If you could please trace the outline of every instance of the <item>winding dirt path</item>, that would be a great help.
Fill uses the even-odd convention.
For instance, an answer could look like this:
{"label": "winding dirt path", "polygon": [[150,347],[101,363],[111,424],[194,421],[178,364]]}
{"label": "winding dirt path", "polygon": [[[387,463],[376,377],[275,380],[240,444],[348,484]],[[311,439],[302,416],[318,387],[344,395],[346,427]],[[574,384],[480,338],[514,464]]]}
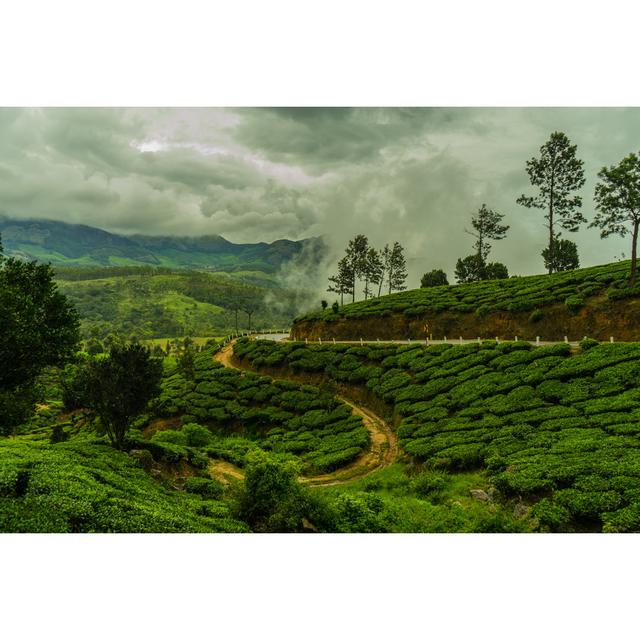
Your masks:
{"label": "winding dirt path", "polygon": [[[354,415],[360,416],[370,435],[370,447],[350,464],[330,473],[300,478],[300,481],[311,486],[334,486],[344,484],[367,476],[375,471],[391,464],[395,460],[398,450],[396,436],[386,421],[370,410],[357,405],[349,399],[342,396],[336,396],[340,400],[350,406]],[[236,479],[244,477],[242,470],[227,462],[214,460],[210,463],[209,470],[213,476],[223,481],[228,480],[229,476]],[[215,354],[214,359],[227,367],[247,371],[253,371],[250,367],[238,366],[234,360],[233,353],[233,346],[236,341],[232,341]]]}

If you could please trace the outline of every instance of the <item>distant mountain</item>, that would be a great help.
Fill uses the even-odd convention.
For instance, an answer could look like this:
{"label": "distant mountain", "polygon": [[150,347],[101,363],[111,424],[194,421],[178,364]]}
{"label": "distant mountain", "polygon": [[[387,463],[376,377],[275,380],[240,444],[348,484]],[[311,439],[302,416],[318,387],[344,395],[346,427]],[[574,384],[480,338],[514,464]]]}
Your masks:
{"label": "distant mountain", "polygon": [[0,231],[5,252],[9,255],[46,262],[56,265],[99,266],[157,266],[173,268],[191,268],[230,271],[245,270],[272,273],[304,250],[322,253],[324,245],[320,238],[312,238],[299,241],[279,240],[271,243],[235,244],[218,235],[194,237],[152,236],[140,235],[126,236],[112,233],[90,226],[40,219],[19,220],[0,216]]}

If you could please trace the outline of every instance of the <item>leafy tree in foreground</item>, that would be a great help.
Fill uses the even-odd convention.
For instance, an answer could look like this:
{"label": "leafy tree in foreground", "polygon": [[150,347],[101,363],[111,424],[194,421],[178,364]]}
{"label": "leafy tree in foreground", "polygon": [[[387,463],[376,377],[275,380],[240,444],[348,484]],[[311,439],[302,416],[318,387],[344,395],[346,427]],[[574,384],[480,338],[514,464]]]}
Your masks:
{"label": "leafy tree in foreground", "polygon": [[447,285],[449,284],[446,273],[440,269],[436,269],[431,271],[424,274],[421,279],[421,288],[426,288]]}
{"label": "leafy tree in foreground", "polygon": [[400,291],[406,289],[405,281],[407,276],[406,267],[406,262],[404,256],[404,249],[398,242],[394,242],[394,244],[390,254],[387,280],[389,288],[389,294],[393,291]]}
{"label": "leafy tree in foreground", "polygon": [[577,246],[575,243],[569,240],[556,238],[554,245],[554,250],[552,254],[547,246],[542,252],[542,256],[544,260],[545,268],[551,271],[556,272],[567,271],[579,268],[579,260]]}
{"label": "leafy tree in foreground", "polygon": [[521,195],[516,202],[528,208],[536,208],[545,210],[546,225],[548,230],[548,259],[547,266],[549,273],[553,272],[555,245],[559,235],[556,231],[556,225],[567,231],[574,232],[578,230],[580,223],[587,222],[579,209],[582,204],[582,199],[573,193],[584,186],[585,180],[584,176],[583,161],[576,157],[577,145],[571,145],[567,136],[561,132],[553,132],[549,139],[540,149],[540,158],[530,158],[526,165],[531,184],[539,189],[536,196]]}
{"label": "leafy tree in foreground", "polygon": [[144,411],[149,401],[159,393],[159,385],[163,372],[162,361],[151,357],[148,349],[138,345],[113,346],[108,357],[93,360],[87,368],[86,395],[84,405],[99,417],[101,425],[113,445],[122,450],[125,435],[133,419]]}
{"label": "leafy tree in foreground", "polygon": [[76,311],[63,294],[59,292],[53,278],[54,274],[50,266],[5,257],[0,250],[0,432],[8,432],[12,426],[21,421],[33,406],[33,391],[36,378],[46,366],[61,365],[70,360],[79,343],[79,321]]}
{"label": "leafy tree in foreground", "polygon": [[245,468],[244,486],[238,498],[237,511],[240,518],[246,522],[255,532],[293,532],[302,530],[302,521],[309,507],[309,499],[308,492],[297,480],[299,470],[296,462],[282,462],[261,451],[256,451],[249,454],[248,463]]}
{"label": "leafy tree in foreground", "polygon": [[484,203],[476,215],[472,217],[472,226],[475,230],[466,232],[476,238],[475,248],[482,261],[486,261],[491,249],[491,244],[487,241],[490,239],[497,240],[504,239],[510,226],[500,224],[504,215],[487,208]]}
{"label": "leafy tree in foreground", "polygon": [[637,250],[638,232],[640,225],[640,155],[631,153],[614,166],[602,168],[598,175],[600,181],[595,187],[596,215],[590,226],[599,227],[603,238],[613,234],[619,235],[623,237],[629,233],[629,224],[631,228],[632,242],[631,267],[629,279],[629,286],[634,286],[637,278]]}

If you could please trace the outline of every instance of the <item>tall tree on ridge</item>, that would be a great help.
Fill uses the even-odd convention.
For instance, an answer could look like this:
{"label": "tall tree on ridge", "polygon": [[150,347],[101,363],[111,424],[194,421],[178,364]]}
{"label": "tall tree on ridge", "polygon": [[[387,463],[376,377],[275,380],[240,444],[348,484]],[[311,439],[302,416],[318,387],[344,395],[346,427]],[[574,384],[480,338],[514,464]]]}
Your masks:
{"label": "tall tree on ridge", "polygon": [[370,286],[381,285],[383,265],[379,252],[375,248],[370,247],[367,252],[364,265],[363,273],[363,277],[365,281],[365,285],[364,289],[365,301],[371,294],[372,298],[375,294],[375,291]]}
{"label": "tall tree on ridge", "polygon": [[355,302],[356,280],[363,276],[366,267],[367,255],[369,248],[368,240],[366,236],[359,234],[349,241],[347,249],[347,256],[351,267],[352,281],[351,291],[352,295],[352,302]]}
{"label": "tall tree on ridge", "polygon": [[475,248],[480,259],[485,263],[491,249],[491,245],[488,241],[489,239],[496,240],[504,239],[510,226],[500,224],[504,215],[487,208],[485,204],[483,204],[476,215],[472,217],[472,226],[475,231],[464,231],[476,238]]}
{"label": "tall tree on ridge", "polygon": [[381,265],[382,263],[380,282],[379,280],[378,298],[381,294],[382,287],[386,277],[388,277],[391,261],[391,257],[392,251],[388,244],[385,244],[384,248],[380,253]]}
{"label": "tall tree on ridge", "polygon": [[394,290],[399,291],[406,289],[405,283],[407,275],[406,268],[406,262],[403,254],[404,250],[401,244],[395,241],[390,256],[388,276],[389,294]]}
{"label": "tall tree on ridge", "polygon": [[631,267],[629,278],[629,286],[634,287],[637,276],[637,251],[638,233],[640,225],[640,154],[630,153],[616,165],[609,167],[603,167],[598,174],[600,181],[595,187],[596,215],[589,227],[599,227],[603,238],[613,234],[617,234],[623,237],[629,233],[629,229],[626,225],[630,223],[632,239]]}
{"label": "tall tree on ridge", "polygon": [[540,149],[540,157],[531,159],[525,164],[532,185],[538,188],[538,194],[534,196],[521,195],[516,202],[528,208],[536,208],[546,210],[545,216],[548,233],[548,271],[552,274],[554,261],[554,246],[560,234],[556,232],[556,224],[566,231],[577,232],[580,224],[587,221],[579,210],[582,204],[582,197],[572,194],[584,186],[585,180],[584,176],[583,161],[576,157],[577,145],[571,145],[566,135],[561,132],[553,132],[549,139]]}
{"label": "tall tree on ridge", "polygon": [[341,305],[344,305],[344,294],[348,295],[352,293],[353,281],[353,270],[347,256],[344,256],[338,263],[338,270],[337,274],[329,277],[330,284],[327,291],[337,293],[340,295]]}

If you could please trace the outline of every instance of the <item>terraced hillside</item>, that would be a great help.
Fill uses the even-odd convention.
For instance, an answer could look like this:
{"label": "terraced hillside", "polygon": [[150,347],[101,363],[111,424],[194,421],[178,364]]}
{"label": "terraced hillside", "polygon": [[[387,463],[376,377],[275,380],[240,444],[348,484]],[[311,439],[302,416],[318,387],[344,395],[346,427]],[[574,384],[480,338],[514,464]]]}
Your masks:
{"label": "terraced hillside", "polygon": [[295,320],[291,335],[296,339],[356,339],[362,338],[401,339],[424,339],[430,335],[439,339],[445,336],[471,338],[475,337],[513,339],[516,335],[529,340],[539,336],[544,340],[579,340],[586,336],[607,341],[611,335],[618,340],[640,340],[640,287],[628,288],[627,281],[630,265],[629,261],[548,275],[521,277],[459,285],[417,289],[374,298],[346,305],[335,312],[330,309],[312,313]]}
{"label": "terraced hillside", "polygon": [[450,476],[479,469],[488,473],[499,501],[517,500],[520,511],[528,513],[537,529],[556,531],[640,531],[640,344],[586,345],[580,353],[573,353],[567,344],[536,348],[522,342],[472,344],[463,346],[391,346],[312,345],[242,340],[235,347],[236,357],[254,367],[331,380],[358,388],[386,406],[396,421],[400,446],[413,463]]}
{"label": "terraced hillside", "polygon": [[214,361],[211,351],[196,355],[193,377],[186,377],[168,360],[166,375],[162,384],[162,393],[150,406],[154,418],[144,431],[144,436],[132,436],[136,447],[149,448],[158,459],[174,462],[183,457],[193,460],[212,458],[225,460],[239,467],[243,467],[251,450],[260,449],[298,460],[303,474],[310,475],[333,471],[355,460],[369,446],[369,435],[359,416],[352,415],[351,407],[316,387],[229,369]]}

